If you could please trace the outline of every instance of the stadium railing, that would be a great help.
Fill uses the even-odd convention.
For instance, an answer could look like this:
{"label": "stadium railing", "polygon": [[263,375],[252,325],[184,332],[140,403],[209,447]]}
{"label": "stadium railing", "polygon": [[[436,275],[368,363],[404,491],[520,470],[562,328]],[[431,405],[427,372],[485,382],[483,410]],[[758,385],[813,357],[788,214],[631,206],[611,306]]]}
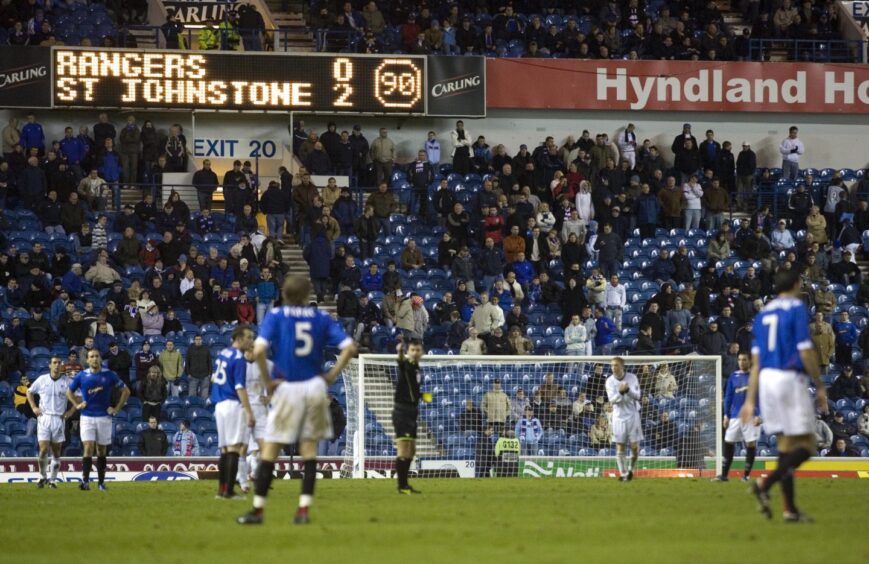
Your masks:
{"label": "stadium railing", "polygon": [[865,40],[826,39],[822,40],[802,39],[774,38],[776,39],[751,39],[749,45],[749,59],[753,61],[764,61],[769,59],[771,52],[785,49],[789,60],[796,61],[827,63],[866,63]]}

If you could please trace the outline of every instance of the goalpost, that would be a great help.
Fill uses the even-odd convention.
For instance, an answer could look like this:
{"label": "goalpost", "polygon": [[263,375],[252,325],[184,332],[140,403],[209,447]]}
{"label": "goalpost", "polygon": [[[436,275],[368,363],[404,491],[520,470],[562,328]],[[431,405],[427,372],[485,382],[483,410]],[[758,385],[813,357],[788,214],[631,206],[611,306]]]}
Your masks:
{"label": "goalpost", "polygon": [[[611,407],[606,400],[605,381],[611,373],[611,356],[476,356],[426,355],[421,362],[421,391],[432,395],[431,403],[420,403],[416,459],[412,468],[418,477],[479,477],[502,476],[544,477],[617,476],[615,450],[611,433]],[[722,458],[722,381],[720,356],[624,356],[626,371],[637,375],[642,389],[641,418],[644,433],[636,476],[712,476],[720,473]],[[342,476],[358,478],[392,476],[395,455],[394,432],[391,417],[397,367],[395,355],[362,354],[342,372],[347,402],[347,423]]]}

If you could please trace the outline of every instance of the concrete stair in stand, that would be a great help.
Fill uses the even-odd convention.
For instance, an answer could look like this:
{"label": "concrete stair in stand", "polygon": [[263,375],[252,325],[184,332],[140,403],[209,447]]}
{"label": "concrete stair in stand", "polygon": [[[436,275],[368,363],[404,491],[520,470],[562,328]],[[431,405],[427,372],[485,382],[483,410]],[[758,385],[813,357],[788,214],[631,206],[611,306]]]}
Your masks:
{"label": "concrete stair in stand", "polygon": [[315,48],[314,40],[312,34],[307,30],[304,12],[305,8],[303,2],[296,0],[266,0],[271,16],[277,27],[283,31],[276,34],[275,43],[275,52],[313,52]]}

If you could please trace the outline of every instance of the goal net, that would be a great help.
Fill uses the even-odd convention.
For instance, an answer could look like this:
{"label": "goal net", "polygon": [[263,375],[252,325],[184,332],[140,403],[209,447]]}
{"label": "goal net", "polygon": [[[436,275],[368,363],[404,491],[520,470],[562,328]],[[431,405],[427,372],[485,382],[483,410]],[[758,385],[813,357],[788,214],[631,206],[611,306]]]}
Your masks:
{"label": "goal net", "polygon": [[[412,472],[418,477],[546,477],[617,476],[617,467],[612,432],[612,408],[604,388],[613,357],[554,357],[430,356],[423,357],[420,372],[422,393],[431,393],[431,403],[420,403],[416,451]],[[714,476],[721,468],[722,437],[716,422],[721,421],[721,357],[691,356],[624,357],[626,372],[636,374],[641,390],[640,414],[644,438],[639,442],[639,457],[635,476]],[[343,475],[357,477],[392,477],[396,452],[392,415],[397,368],[395,355],[361,355],[344,370],[343,379],[347,402],[347,427]]]}

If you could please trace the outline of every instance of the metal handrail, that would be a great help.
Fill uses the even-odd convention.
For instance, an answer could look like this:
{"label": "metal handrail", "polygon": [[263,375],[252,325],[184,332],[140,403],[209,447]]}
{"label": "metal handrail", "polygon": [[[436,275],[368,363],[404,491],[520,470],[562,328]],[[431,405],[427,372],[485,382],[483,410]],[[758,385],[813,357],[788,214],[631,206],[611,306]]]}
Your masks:
{"label": "metal handrail", "polygon": [[794,61],[821,62],[867,63],[864,57],[866,40],[824,39],[754,38],[749,41],[749,60],[768,60],[771,52],[780,49],[785,49],[788,53],[788,59]]}

